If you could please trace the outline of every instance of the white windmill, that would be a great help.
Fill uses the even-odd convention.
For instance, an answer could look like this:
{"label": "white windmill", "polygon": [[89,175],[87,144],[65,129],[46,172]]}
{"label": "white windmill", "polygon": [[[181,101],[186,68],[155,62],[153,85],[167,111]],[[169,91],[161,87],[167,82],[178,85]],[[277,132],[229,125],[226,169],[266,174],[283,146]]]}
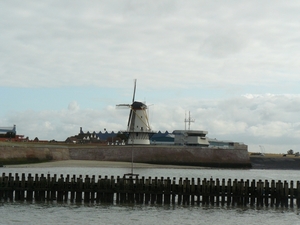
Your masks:
{"label": "white windmill", "polygon": [[136,78],[134,81],[134,88],[133,95],[132,104],[118,104],[117,106],[118,108],[123,107],[130,108],[130,110],[128,122],[127,126],[128,140],[128,144],[141,145],[145,145],[150,144],[149,135],[150,135],[154,133],[151,129],[148,118],[147,109],[147,105],[141,102],[135,101],[136,83]]}

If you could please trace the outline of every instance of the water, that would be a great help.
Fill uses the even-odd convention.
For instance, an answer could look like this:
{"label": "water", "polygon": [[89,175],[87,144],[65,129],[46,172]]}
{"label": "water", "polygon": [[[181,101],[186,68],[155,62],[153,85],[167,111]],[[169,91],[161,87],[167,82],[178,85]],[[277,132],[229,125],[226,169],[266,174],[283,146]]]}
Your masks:
{"label": "water", "polygon": [[[178,206],[163,206],[129,205],[84,204],[66,203],[61,204],[56,202],[46,203],[34,203],[0,202],[0,224],[10,225],[11,224],[116,224],[120,225],[124,224],[189,224],[259,224],[300,224],[300,217],[298,209],[275,208],[228,207]],[[136,168],[133,172],[146,177],[163,177],[190,178],[220,178],[231,179],[280,180],[295,181],[299,180],[299,172],[294,170],[251,170],[207,169],[165,169],[143,168]],[[25,168],[0,168],[0,174],[5,173],[45,174],[82,175],[121,176],[125,173],[130,173],[130,168],[113,168],[69,167]]]}

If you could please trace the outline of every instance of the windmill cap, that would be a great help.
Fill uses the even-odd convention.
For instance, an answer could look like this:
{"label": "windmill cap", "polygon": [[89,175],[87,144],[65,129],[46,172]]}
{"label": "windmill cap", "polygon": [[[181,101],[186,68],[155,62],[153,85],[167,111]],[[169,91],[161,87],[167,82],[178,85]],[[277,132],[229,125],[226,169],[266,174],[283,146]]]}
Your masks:
{"label": "windmill cap", "polygon": [[132,106],[131,104],[132,109],[144,109],[148,107],[144,104],[145,103],[134,101],[136,102],[133,102]]}

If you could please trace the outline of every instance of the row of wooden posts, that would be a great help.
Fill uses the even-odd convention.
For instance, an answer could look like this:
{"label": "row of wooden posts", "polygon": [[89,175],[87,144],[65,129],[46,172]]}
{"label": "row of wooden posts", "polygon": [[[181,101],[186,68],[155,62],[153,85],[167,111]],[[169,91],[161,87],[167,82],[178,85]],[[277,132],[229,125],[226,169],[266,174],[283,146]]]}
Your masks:
{"label": "row of wooden posts", "polygon": [[176,178],[151,178],[139,177],[134,174],[126,174],[121,177],[95,176],[82,178],[82,176],[64,176],[36,174],[35,176],[22,174],[15,174],[15,175],[3,173],[0,179],[0,201],[4,202],[11,201],[41,202],[48,201],[79,203],[100,203],[121,204],[125,203],[142,204],[175,205],[186,205],[247,206],[270,207],[296,207],[300,208],[300,182],[286,181],[251,180],[202,179],[198,178],[186,179],[180,178],[177,182]]}

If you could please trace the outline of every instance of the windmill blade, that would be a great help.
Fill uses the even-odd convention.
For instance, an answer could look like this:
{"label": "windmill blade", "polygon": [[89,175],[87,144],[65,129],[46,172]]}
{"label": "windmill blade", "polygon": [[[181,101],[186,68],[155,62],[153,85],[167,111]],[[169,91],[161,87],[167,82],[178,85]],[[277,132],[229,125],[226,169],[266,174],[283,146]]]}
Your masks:
{"label": "windmill blade", "polygon": [[121,109],[119,108],[124,109],[126,108],[126,109],[131,107],[131,105],[129,104],[120,104],[116,105],[116,108]]}
{"label": "windmill blade", "polygon": [[131,120],[132,114],[132,110],[131,108],[128,120],[127,128],[131,129],[129,127],[129,125]]}
{"label": "windmill blade", "polygon": [[138,80],[134,79],[134,89],[132,103],[133,103],[135,99],[136,85],[136,81]]}

